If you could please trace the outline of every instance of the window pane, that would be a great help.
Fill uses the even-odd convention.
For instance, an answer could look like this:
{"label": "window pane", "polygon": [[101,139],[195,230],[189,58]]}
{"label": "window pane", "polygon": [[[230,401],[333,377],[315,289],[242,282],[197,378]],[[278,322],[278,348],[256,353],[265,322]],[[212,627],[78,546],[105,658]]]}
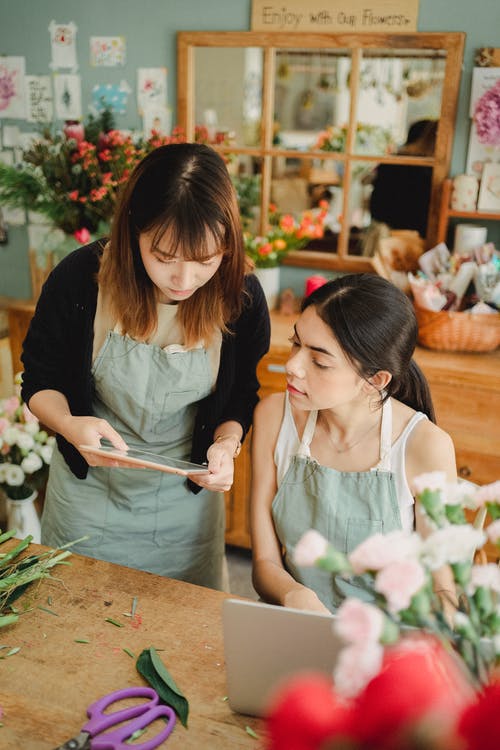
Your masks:
{"label": "window pane", "polygon": [[398,50],[393,52],[389,50],[364,51],[361,63],[357,108],[357,132],[355,146],[355,153],[374,155],[393,153],[430,156],[434,153],[436,122],[440,118],[445,66],[445,54],[438,51]]}
{"label": "window pane", "polygon": [[260,145],[262,112],[262,84],[263,54],[260,48],[213,48],[197,47],[195,51],[195,123],[198,128],[206,128],[209,142],[215,142],[218,138],[242,147]]}
{"label": "window pane", "polygon": [[[282,148],[301,150],[314,150],[319,147],[318,142],[321,133],[334,125],[344,125],[348,120],[350,103],[349,78],[351,67],[350,53],[346,50],[315,50],[293,49],[291,50],[278,50],[276,54],[276,74],[274,92],[274,143]],[[344,141],[334,143],[334,151],[344,151]]]}

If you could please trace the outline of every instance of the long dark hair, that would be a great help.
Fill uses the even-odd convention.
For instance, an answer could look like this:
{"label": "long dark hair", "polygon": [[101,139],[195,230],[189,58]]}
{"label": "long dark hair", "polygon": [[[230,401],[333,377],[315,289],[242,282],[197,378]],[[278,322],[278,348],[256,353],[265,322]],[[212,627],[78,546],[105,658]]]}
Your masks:
{"label": "long dark hair", "polygon": [[212,236],[218,249],[224,253],[221,265],[215,275],[191,297],[178,304],[178,315],[187,343],[209,338],[216,328],[227,331],[226,324],[237,316],[241,309],[245,259],[240,214],[235,190],[223,159],[210,147],[195,143],[181,143],[159,147],[146,156],[135,168],[125,186],[115,213],[110,241],[104,250],[98,281],[105,294],[112,313],[121,324],[123,331],[133,337],[146,336],[155,329],[157,322],[157,291],[145,270],[140,253],[138,238],[141,233],[154,231],[156,243],[168,230],[172,256],[179,250],[187,260],[204,261],[209,255],[207,239]]}
{"label": "long dark hair", "polygon": [[390,282],[376,275],[364,273],[343,276],[321,286],[302,302],[302,311],[313,304],[318,315],[329,327],[344,352],[360,376],[366,379],[372,377],[380,370],[386,370],[393,376],[386,388],[382,401],[392,396],[415,410],[424,413],[435,423],[435,414],[429,387],[426,378],[412,357],[416,346],[418,327],[412,304],[403,292]]}

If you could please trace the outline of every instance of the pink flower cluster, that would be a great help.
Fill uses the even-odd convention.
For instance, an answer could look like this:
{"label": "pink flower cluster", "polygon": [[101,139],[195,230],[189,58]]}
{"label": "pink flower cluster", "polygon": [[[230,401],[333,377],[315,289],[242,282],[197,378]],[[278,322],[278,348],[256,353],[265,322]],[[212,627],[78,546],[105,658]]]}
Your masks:
{"label": "pink flower cluster", "polygon": [[478,101],[475,109],[474,116],[478,138],[482,144],[494,146],[500,146],[500,79],[482,95]]}

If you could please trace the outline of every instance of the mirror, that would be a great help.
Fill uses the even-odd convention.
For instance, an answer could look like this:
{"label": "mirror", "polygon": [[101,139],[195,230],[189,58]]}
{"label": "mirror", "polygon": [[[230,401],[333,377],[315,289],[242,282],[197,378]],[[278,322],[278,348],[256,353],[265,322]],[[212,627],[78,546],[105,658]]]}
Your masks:
{"label": "mirror", "polygon": [[178,120],[190,139],[206,139],[224,154],[238,191],[245,229],[265,232],[269,203],[275,203],[279,211],[296,213],[317,206],[320,200],[328,201],[327,231],[321,240],[314,240],[307,248],[290,254],[285,264],[346,270],[371,270],[370,257],[381,225],[388,231],[405,229],[418,232],[429,247],[435,242],[441,185],[448,174],[464,41],[463,33],[397,34],[296,34],[248,32],[179,32],[178,37]]}

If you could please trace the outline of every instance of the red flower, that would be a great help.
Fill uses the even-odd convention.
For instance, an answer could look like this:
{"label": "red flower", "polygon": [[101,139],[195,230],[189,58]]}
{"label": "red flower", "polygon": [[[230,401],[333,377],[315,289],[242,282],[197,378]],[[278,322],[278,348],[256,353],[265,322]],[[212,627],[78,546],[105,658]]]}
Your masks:
{"label": "red flower", "polygon": [[299,675],[293,678],[280,690],[275,695],[271,703],[267,721],[268,743],[268,750],[318,750],[326,739],[341,736],[350,736],[351,709],[338,699],[334,692],[332,681],[323,675],[313,673]]}
{"label": "red flower", "polygon": [[90,234],[87,228],[84,227],[80,229],[75,231],[74,234],[75,239],[81,244],[85,244],[89,241],[90,237]]}
{"label": "red flower", "polygon": [[409,736],[414,728],[422,722],[433,731],[440,734],[448,731],[457,713],[471,698],[473,691],[465,676],[452,656],[446,652],[440,642],[431,637],[418,637],[406,639],[387,650],[382,669],[369,683],[355,701],[357,719],[354,736],[374,749],[388,750],[404,747],[404,736]]}
{"label": "red flower", "polygon": [[458,727],[458,734],[465,739],[464,750],[497,750],[500,745],[500,730],[499,726],[500,704],[500,682],[496,682],[484,688],[475,701],[464,710],[459,720]]}

